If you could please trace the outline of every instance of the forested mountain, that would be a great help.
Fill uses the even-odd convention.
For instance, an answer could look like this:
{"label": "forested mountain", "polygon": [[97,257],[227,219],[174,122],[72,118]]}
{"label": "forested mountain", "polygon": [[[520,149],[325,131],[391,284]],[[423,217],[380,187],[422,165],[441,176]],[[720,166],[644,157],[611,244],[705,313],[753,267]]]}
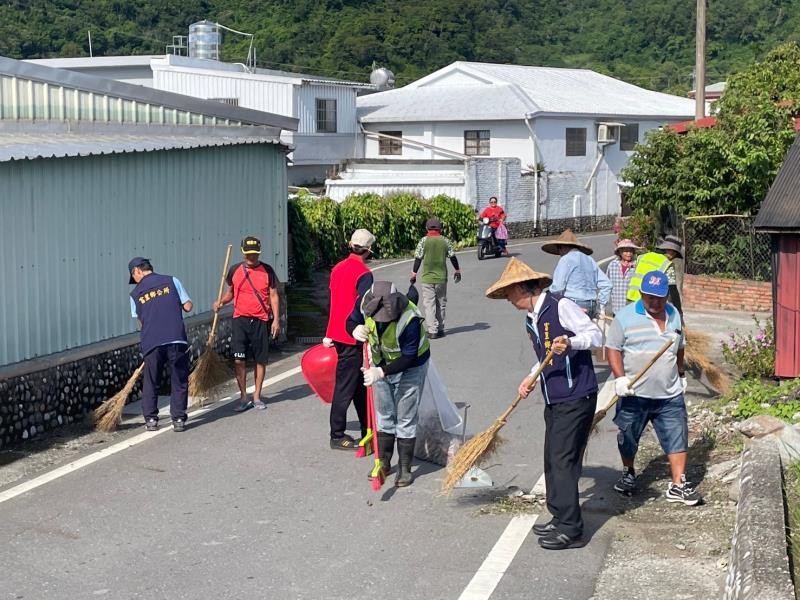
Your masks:
{"label": "forested mountain", "polygon": [[[16,58],[31,58],[88,55],[87,30],[91,29],[94,55],[162,53],[174,35],[186,35],[189,23],[207,18],[239,30],[254,33],[259,66],[365,80],[374,61],[395,71],[400,85],[457,60],[589,68],[650,88],[683,94],[692,87],[694,56],[694,0],[0,0],[0,55]],[[793,0],[708,0],[707,83],[717,81],[753,62],[779,43],[800,38],[800,2]],[[225,60],[244,61],[247,43],[237,36],[227,36],[222,50]]]}

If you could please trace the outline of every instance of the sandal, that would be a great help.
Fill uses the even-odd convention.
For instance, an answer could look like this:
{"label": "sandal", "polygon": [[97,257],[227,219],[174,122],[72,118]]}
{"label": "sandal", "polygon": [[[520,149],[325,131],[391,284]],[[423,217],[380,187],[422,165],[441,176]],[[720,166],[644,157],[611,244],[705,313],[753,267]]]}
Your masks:
{"label": "sandal", "polygon": [[248,400],[247,402],[240,402],[237,406],[233,408],[233,411],[238,413],[247,411],[251,408],[253,408],[254,404],[252,400]]}
{"label": "sandal", "polygon": [[260,399],[254,401],[253,405],[255,409],[259,410],[263,410],[267,408],[267,405]]}

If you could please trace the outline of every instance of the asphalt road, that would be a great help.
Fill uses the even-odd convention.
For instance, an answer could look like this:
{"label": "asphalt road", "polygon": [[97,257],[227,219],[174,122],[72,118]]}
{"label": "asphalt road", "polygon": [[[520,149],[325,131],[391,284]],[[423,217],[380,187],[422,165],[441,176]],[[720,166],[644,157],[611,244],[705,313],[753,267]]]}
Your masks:
{"label": "asphalt road", "polygon": [[[542,474],[542,400],[537,393],[520,406],[503,431],[505,443],[487,468],[496,485],[490,490],[456,490],[449,498],[438,495],[443,470],[427,463],[417,464],[415,482],[410,488],[373,491],[366,477],[371,461],[328,449],[328,410],[295,375],[267,388],[268,410],[235,414],[224,404],[194,419],[183,435],[168,431],[6,501],[0,500],[0,598],[37,600],[99,598],[130,599],[377,599],[589,599],[611,537],[605,501],[618,468],[613,431],[608,420],[590,445],[583,483],[589,544],[583,549],[555,552],[540,549],[533,534],[524,534],[518,552],[494,552],[498,562],[483,563],[513,519],[507,514],[479,514],[511,484],[528,491]],[[478,261],[473,251],[460,255],[464,280],[450,285],[446,337],[432,341],[432,356],[454,401],[470,403],[469,430],[476,433],[490,424],[513,399],[517,385],[532,364],[532,352],[523,330],[523,315],[506,302],[486,299],[482,292],[500,276],[507,259]],[[539,271],[551,272],[556,258],[541,252],[541,241],[512,246],[510,251]],[[406,288],[410,264],[397,264],[376,270],[376,279],[389,279]],[[599,259],[610,255],[614,235],[584,236]],[[299,355],[268,369],[268,377],[298,366]],[[495,578],[497,586],[481,592],[481,582]]]}

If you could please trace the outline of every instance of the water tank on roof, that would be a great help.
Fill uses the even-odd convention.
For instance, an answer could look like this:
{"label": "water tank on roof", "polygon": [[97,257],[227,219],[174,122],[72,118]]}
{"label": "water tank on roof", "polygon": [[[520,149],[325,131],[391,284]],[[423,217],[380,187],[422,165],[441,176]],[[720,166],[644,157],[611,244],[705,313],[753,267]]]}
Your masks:
{"label": "water tank on roof", "polygon": [[394,88],[395,82],[395,74],[388,69],[382,67],[377,69],[373,70],[370,76],[370,83],[376,86],[378,91],[383,91]]}
{"label": "water tank on roof", "polygon": [[221,30],[217,23],[206,20],[194,23],[189,26],[189,56],[195,58],[200,58],[214,60],[219,60],[220,56],[220,46],[222,41]]}

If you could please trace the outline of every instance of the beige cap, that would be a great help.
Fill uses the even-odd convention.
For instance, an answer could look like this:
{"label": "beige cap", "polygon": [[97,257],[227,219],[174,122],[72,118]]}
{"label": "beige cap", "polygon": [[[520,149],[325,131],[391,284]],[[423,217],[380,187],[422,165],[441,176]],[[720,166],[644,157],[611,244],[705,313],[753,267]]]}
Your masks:
{"label": "beige cap", "polygon": [[499,280],[486,290],[485,294],[488,298],[495,299],[505,299],[509,288],[514,285],[530,281],[543,280],[542,287],[548,287],[552,282],[552,277],[548,274],[535,271],[527,265],[513,256],[509,261]]}
{"label": "beige cap", "polygon": [[372,233],[365,229],[358,229],[353,232],[350,241],[350,245],[370,249],[377,239],[375,237]]}

